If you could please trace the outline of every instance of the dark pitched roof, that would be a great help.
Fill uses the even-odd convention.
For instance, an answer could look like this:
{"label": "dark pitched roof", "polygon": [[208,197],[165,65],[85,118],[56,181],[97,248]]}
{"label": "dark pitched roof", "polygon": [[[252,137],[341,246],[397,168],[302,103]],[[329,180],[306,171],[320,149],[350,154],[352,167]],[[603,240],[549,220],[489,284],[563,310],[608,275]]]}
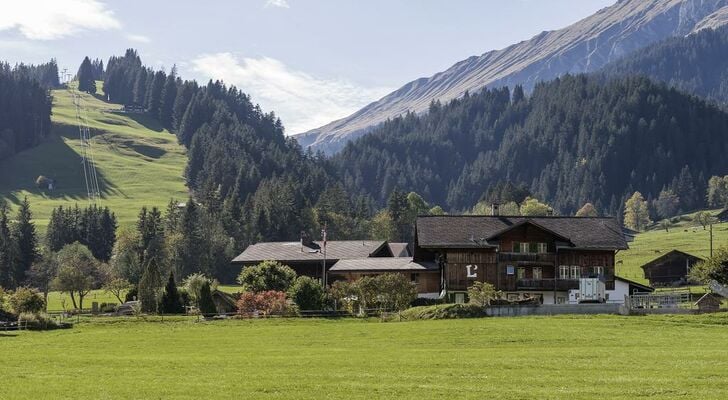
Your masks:
{"label": "dark pitched roof", "polygon": [[515,227],[529,222],[558,236],[568,239],[568,245],[575,248],[586,249],[627,249],[628,247],[618,222],[613,218],[581,217],[553,217],[493,216],[451,216],[422,216],[417,219],[416,233],[418,245],[427,248],[450,247],[468,247],[475,248],[498,245],[494,240],[497,235]]}
{"label": "dark pitched roof", "polygon": [[392,253],[393,257],[409,257],[411,254],[408,245],[408,243],[388,243],[389,247]]}
{"label": "dark pitched roof", "polygon": [[[302,246],[301,242],[264,242],[251,245],[241,254],[231,261],[237,263],[258,262],[266,260],[273,260],[293,262],[293,261],[302,262],[320,262],[323,258],[323,242],[314,242],[306,246]],[[382,241],[327,241],[326,252],[327,259],[332,260],[358,258],[366,258],[378,252],[388,242]]]}
{"label": "dark pitched roof", "polygon": [[674,249],[652,260],[641,266],[641,268],[651,267],[654,264],[661,262],[665,258],[675,255],[681,255],[694,261],[695,262],[700,261],[704,261],[704,259],[685,252],[678,250]]}
{"label": "dark pitched roof", "polygon": [[375,258],[353,259],[340,260],[330,268],[330,272],[351,272],[356,271],[360,272],[373,271],[381,272],[394,271],[408,271],[412,272],[425,271],[437,271],[439,268],[436,262],[413,262],[411,257],[379,257]]}

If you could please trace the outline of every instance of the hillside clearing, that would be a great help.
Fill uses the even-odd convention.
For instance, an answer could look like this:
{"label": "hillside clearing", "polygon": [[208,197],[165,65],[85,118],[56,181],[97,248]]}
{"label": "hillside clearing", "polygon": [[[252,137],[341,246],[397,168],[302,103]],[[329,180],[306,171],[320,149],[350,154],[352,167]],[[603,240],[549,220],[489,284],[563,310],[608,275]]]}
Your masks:
{"label": "hillside clearing", "polygon": [[[648,283],[640,266],[675,249],[704,258],[708,257],[710,253],[710,231],[700,226],[696,226],[692,219],[693,213],[678,217],[680,222],[670,227],[668,231],[655,227],[636,236],[634,242],[629,243],[629,250],[618,252],[616,256],[616,275],[639,282]],[[713,226],[713,249],[720,247],[728,245],[728,223],[718,223]],[[714,215],[722,210],[708,210]]]}
{"label": "hillside clearing", "polygon": [[[121,226],[133,224],[142,206],[165,208],[171,198],[183,200],[188,196],[183,176],[186,159],[185,149],[179,145],[175,136],[164,130],[150,117],[139,114],[125,114],[110,112],[121,107],[104,101],[102,93],[95,96],[83,93],[81,97],[92,135],[91,143],[103,198],[97,204],[110,207],[116,214]],[[37,147],[22,152],[0,164],[0,196],[15,206],[27,195],[37,224],[42,229],[47,225],[51,210],[58,206],[87,206],[88,200],[82,166],[82,150],[72,93],[67,90],[53,90],[53,134]],[[35,186],[35,180],[41,174],[57,181],[55,190],[41,190]]]}
{"label": "hillside clearing", "polygon": [[534,317],[385,323],[357,320],[238,320],[196,323],[190,319],[178,319],[173,322],[144,322],[133,319],[101,319],[96,322],[78,324],[71,330],[47,332],[21,332],[17,335],[0,334],[0,353],[4,354],[0,370],[3,381],[0,397],[13,398],[172,398],[494,398],[590,399],[595,398],[727,398],[728,392],[728,350],[724,345],[728,339],[728,314],[697,316],[629,317]]}

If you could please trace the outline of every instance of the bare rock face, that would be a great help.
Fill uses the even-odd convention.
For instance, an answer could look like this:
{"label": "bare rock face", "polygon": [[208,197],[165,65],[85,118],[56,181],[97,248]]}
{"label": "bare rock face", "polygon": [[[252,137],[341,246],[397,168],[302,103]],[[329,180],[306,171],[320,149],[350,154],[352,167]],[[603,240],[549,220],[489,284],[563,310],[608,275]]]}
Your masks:
{"label": "bare rock face", "polygon": [[330,154],[337,152],[349,141],[366,133],[380,123],[409,111],[420,113],[426,111],[433,100],[447,101],[461,96],[467,91],[474,92],[486,86],[496,87],[520,84],[528,91],[539,81],[548,80],[567,73],[593,72],[606,64],[642,47],[669,37],[687,35],[700,29],[713,28],[728,23],[728,0],[621,0],[615,4],[563,29],[539,34],[529,40],[460,61],[448,69],[430,77],[417,79],[347,117],[330,123],[324,126],[295,136],[301,145]]}

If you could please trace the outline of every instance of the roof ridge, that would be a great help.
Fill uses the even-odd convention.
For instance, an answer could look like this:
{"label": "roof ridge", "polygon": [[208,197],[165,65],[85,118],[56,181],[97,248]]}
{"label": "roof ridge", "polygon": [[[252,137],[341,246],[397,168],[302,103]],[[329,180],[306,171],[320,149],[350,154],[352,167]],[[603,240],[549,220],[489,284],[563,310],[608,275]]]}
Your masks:
{"label": "roof ridge", "polygon": [[481,215],[459,214],[451,214],[449,215],[418,215],[417,218],[457,218],[461,217],[470,218],[521,218],[530,219],[534,218],[553,219],[592,219],[613,220],[617,217],[605,216],[586,216],[582,217],[558,215],[559,216],[534,216],[512,215]]}

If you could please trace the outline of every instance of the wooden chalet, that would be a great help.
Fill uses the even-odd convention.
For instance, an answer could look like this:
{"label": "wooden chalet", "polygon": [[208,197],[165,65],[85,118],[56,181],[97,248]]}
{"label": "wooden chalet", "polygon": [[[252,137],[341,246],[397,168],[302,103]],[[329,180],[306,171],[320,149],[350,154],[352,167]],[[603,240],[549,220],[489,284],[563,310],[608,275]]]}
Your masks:
{"label": "wooden chalet", "polygon": [[649,281],[651,286],[675,286],[686,285],[690,283],[687,276],[693,265],[704,259],[678,250],[673,250],[641,266],[643,270],[645,278]]}
{"label": "wooden chalet", "polygon": [[491,283],[510,300],[526,298],[538,298],[545,304],[568,303],[569,291],[579,289],[579,279],[583,277],[597,277],[605,281],[606,291],[615,290],[615,253],[628,247],[619,223],[612,218],[572,217],[472,216],[422,216],[417,219],[413,255],[414,262],[436,261],[441,270],[441,290],[443,295],[454,301],[464,301],[467,288],[477,281]]}

